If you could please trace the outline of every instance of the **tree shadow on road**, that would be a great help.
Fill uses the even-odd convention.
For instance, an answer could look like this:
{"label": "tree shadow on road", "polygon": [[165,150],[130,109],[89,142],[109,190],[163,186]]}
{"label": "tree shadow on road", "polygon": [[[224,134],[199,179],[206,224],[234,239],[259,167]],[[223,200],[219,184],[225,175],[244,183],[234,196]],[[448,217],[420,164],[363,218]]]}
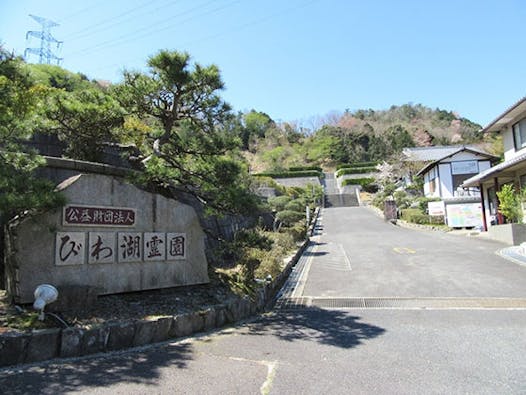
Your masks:
{"label": "tree shadow on road", "polygon": [[386,330],[377,326],[361,322],[361,317],[351,315],[347,312],[338,310],[328,310],[317,308],[308,308],[288,311],[278,311],[274,314],[263,318],[249,325],[250,329],[247,335],[267,335],[271,334],[285,341],[313,341],[328,345],[344,348],[352,348],[362,344],[366,340],[381,336]]}
{"label": "tree shadow on road", "polygon": [[96,356],[75,360],[66,360],[37,367],[13,368],[13,372],[0,372],[0,386],[3,394],[59,394],[83,391],[88,388],[105,387],[120,383],[149,385],[156,386],[161,375],[160,368],[174,366],[185,368],[193,352],[191,344],[164,344],[161,353],[157,347],[151,347],[139,352],[135,350],[119,354]]}

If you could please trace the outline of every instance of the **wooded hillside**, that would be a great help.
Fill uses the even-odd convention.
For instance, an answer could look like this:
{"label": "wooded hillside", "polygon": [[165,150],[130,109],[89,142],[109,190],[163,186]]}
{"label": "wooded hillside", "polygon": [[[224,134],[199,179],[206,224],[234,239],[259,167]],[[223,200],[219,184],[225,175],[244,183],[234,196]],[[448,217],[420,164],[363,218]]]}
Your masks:
{"label": "wooded hillside", "polygon": [[319,165],[331,168],[340,163],[389,160],[398,155],[404,147],[461,144],[473,144],[480,145],[499,155],[498,148],[493,148],[489,142],[490,138],[480,134],[481,126],[450,111],[429,108],[422,105],[405,104],[401,106],[393,106],[387,110],[360,110],[328,115],[321,126],[308,134],[289,123],[276,124],[265,114],[254,111],[237,115],[244,130],[245,154],[253,169],[259,171],[274,171],[292,166],[309,165]]}
{"label": "wooded hillside", "polygon": [[[124,73],[124,82],[116,85],[88,80],[84,75],[72,73],[57,66],[27,64],[20,60],[16,60],[25,76],[40,92],[35,108],[31,130],[55,135],[65,143],[65,155],[77,159],[98,160],[106,143],[136,145],[145,157],[152,154],[153,143],[164,143],[169,133],[177,130],[177,144],[200,142],[189,150],[179,145],[176,151],[179,158],[186,161],[189,154],[205,147],[220,147],[228,141],[228,149],[215,152],[210,158],[227,153],[237,161],[246,161],[251,172],[278,171],[295,166],[320,166],[331,169],[340,163],[389,160],[396,157],[404,147],[459,144],[477,144],[495,154],[500,154],[488,138],[480,134],[481,126],[451,111],[430,108],[420,104],[394,105],[385,110],[360,110],[329,114],[308,130],[293,122],[275,122],[269,115],[256,110],[235,113],[217,94],[222,87],[218,69],[213,65],[206,68],[199,66],[184,76],[213,82],[208,93],[210,109],[188,117],[183,108],[179,114],[171,114],[164,101],[168,96],[151,97],[158,102],[135,103],[131,91],[143,90],[146,95],[162,94],[163,81],[140,74]],[[189,108],[195,108],[194,97],[184,96]],[[182,53],[180,61],[189,70],[188,56]],[[194,82],[190,80],[167,82],[187,84],[189,90]],[[152,70],[166,65],[149,64]],[[181,166],[177,172],[181,173],[185,166]],[[196,140],[190,136],[201,136]],[[162,152],[157,150],[156,157]]]}

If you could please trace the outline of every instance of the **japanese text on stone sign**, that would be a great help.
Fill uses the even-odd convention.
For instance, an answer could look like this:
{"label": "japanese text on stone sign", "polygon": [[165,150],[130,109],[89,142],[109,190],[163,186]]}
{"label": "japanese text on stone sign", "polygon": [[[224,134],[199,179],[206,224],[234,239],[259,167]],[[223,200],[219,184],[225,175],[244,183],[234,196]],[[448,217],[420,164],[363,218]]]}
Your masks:
{"label": "japanese text on stone sign", "polygon": [[67,205],[64,209],[64,225],[90,226],[134,226],[136,214],[135,210],[130,208],[104,207],[92,206]]}

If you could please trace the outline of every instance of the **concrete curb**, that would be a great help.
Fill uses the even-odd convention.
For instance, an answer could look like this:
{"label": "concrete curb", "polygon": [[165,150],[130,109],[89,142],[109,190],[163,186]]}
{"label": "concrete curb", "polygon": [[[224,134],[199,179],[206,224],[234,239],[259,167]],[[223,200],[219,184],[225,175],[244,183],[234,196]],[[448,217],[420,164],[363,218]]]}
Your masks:
{"label": "concrete curb", "polygon": [[275,296],[283,285],[307,246],[310,240],[306,239],[277,278],[256,290],[253,300],[247,297],[233,300],[197,311],[147,320],[116,322],[108,322],[94,328],[89,329],[72,327],[63,329],[55,328],[24,333],[18,332],[7,332],[0,335],[0,367],[36,362],[58,358],[77,357],[96,353],[113,351],[126,349],[183,337],[201,332],[223,327],[254,315],[272,307],[275,302]]}

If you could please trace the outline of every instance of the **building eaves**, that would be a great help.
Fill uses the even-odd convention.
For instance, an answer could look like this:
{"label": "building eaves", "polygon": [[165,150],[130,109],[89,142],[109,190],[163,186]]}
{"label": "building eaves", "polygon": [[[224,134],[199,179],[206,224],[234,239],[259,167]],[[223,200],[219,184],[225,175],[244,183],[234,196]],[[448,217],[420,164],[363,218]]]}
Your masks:
{"label": "building eaves", "polygon": [[490,161],[494,161],[499,158],[495,156],[480,150],[475,149],[470,147],[463,146],[463,147],[436,160],[434,162],[430,163],[420,170],[416,175],[419,176],[424,174],[439,163],[446,159],[451,157],[461,152],[470,152],[479,155],[487,157]]}
{"label": "building eaves", "polygon": [[508,125],[509,122],[513,121],[516,115],[526,110],[526,97],[524,97],[518,101],[507,109],[500,115],[491,122],[485,127],[483,128],[482,133],[493,132],[497,132],[501,130]]}
{"label": "building eaves", "polygon": [[525,153],[518,156],[488,169],[483,172],[464,181],[461,187],[469,187],[478,186],[482,182],[488,179],[489,177],[494,176],[498,173],[522,162],[526,162],[526,153]]}

